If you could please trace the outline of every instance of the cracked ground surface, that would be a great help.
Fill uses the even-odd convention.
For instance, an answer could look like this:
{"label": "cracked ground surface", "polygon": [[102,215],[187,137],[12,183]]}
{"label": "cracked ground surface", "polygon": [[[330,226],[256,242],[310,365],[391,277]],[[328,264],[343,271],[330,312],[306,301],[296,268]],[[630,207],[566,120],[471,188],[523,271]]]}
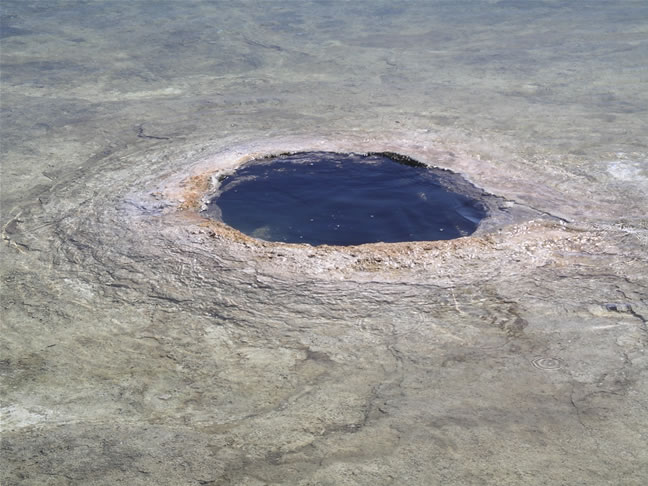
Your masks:
{"label": "cracked ground surface", "polygon": [[[494,2],[473,10],[437,2],[414,2],[401,10],[369,1],[351,12],[330,10],[320,3],[275,10],[252,3],[239,7],[177,1],[157,10],[148,3],[8,3],[3,29],[2,326],[0,357],[2,423],[0,482],[4,485],[132,484],[215,485],[643,484],[648,474],[648,244],[647,102],[640,67],[646,35],[642,2],[595,2],[589,16],[549,2]],[[211,177],[257,155],[302,150],[391,151],[462,174],[476,186],[502,198],[502,212],[471,237],[451,241],[367,245],[343,248],[272,244],[250,239],[203,217],[200,207]],[[561,57],[553,42],[570,47]],[[600,29],[603,14],[614,28]]]}

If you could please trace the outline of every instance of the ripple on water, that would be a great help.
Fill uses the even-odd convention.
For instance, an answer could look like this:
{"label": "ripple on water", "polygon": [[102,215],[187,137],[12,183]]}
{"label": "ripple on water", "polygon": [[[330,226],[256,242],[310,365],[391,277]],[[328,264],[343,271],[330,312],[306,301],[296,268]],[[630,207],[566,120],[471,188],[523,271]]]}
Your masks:
{"label": "ripple on water", "polygon": [[550,371],[555,371],[563,368],[564,364],[559,358],[551,357],[536,357],[530,362],[534,367],[541,370]]}

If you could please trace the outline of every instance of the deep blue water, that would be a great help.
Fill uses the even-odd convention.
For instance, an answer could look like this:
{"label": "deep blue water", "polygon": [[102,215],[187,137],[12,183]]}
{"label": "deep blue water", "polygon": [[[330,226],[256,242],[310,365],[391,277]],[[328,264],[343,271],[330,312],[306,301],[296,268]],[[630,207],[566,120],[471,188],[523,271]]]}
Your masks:
{"label": "deep blue water", "polygon": [[443,172],[396,161],[383,155],[342,154],[322,152],[308,152],[255,161],[247,164],[222,181],[219,195],[212,200],[207,211],[213,215],[221,214],[224,222],[246,234],[266,240],[296,243],[348,245],[376,242],[393,242],[450,239],[472,234],[486,213],[480,203],[446,188],[445,176]]}

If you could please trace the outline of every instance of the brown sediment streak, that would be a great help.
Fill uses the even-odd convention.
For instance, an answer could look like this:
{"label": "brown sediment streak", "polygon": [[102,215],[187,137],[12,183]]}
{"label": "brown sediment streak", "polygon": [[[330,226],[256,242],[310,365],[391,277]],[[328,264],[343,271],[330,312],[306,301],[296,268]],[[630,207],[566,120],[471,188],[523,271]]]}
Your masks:
{"label": "brown sediment streak", "polygon": [[201,199],[209,188],[211,173],[206,173],[204,174],[192,176],[182,184],[184,190],[180,198],[184,201],[180,203],[179,208],[185,210],[196,210],[200,209],[201,203]]}

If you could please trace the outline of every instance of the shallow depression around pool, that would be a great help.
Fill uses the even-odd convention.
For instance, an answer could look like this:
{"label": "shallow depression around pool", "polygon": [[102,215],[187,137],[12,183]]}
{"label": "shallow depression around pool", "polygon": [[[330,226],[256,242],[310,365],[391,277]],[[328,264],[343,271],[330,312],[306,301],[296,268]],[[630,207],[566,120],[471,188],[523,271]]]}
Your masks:
{"label": "shallow depression around pool", "polygon": [[486,208],[481,202],[454,190],[459,175],[442,170],[430,168],[414,160],[395,154],[363,154],[323,152],[303,152],[253,160],[222,179],[206,210],[207,215],[223,222],[252,237],[277,242],[340,245],[352,245],[377,242],[395,242],[451,239],[472,234],[487,215]]}

